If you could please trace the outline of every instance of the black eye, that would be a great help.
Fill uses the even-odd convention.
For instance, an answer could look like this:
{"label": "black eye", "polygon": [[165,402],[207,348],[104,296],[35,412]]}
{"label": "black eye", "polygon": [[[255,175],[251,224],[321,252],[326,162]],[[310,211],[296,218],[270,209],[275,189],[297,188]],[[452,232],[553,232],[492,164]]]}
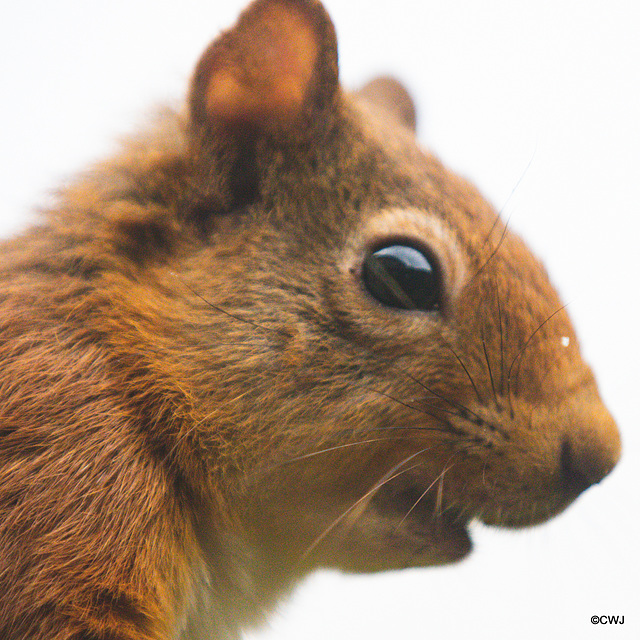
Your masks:
{"label": "black eye", "polygon": [[440,308],[441,296],[440,279],[435,261],[422,251],[411,246],[402,244],[390,244],[370,253],[364,261],[362,272],[363,281],[370,294],[385,306],[410,310],[434,311]]}

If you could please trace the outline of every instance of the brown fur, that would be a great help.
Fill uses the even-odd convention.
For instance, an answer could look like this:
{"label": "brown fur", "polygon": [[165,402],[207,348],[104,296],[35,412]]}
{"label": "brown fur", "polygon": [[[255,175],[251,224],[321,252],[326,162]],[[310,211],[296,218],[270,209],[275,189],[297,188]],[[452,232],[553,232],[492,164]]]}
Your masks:
{"label": "brown fur", "polygon": [[[2,245],[0,335],[0,637],[7,640],[100,640],[233,638],[244,625],[255,623],[301,577],[318,566],[367,571],[448,563],[464,557],[471,548],[465,525],[474,517],[492,525],[523,526],[546,520],[610,471],[620,455],[618,430],[599,398],[592,373],[581,359],[572,326],[541,265],[473,188],[415,145],[413,106],[401,86],[385,80],[351,96],[338,86],[335,34],[322,6],[314,0],[258,0],[206,51],[195,72],[186,115],[167,114],[153,131],[129,143],[119,156],[92,169],[64,192],[39,226]],[[439,312],[403,311],[382,306],[363,287],[359,276],[364,255],[384,238],[409,239],[427,245],[438,260],[446,288]]]}

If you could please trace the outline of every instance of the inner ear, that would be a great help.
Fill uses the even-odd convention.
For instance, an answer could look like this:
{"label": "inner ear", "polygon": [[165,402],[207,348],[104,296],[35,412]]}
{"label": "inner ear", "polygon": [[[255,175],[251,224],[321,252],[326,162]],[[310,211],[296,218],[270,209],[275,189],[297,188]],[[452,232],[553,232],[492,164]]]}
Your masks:
{"label": "inner ear", "polygon": [[212,43],[199,61],[193,78],[190,97],[190,107],[194,122],[210,127],[262,132],[276,128],[293,129],[306,113],[310,114],[330,102],[338,89],[337,48],[334,28],[322,5],[314,0],[256,0],[240,17],[236,25]]}
{"label": "inner ear", "polygon": [[413,100],[405,87],[397,79],[390,77],[379,77],[372,80],[358,91],[357,94],[369,102],[382,108],[401,124],[415,132],[416,130],[416,110]]}

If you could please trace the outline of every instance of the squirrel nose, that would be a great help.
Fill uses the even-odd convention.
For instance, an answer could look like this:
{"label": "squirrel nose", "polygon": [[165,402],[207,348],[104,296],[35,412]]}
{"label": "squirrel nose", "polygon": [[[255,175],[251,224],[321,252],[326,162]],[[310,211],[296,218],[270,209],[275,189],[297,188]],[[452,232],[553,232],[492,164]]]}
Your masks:
{"label": "squirrel nose", "polygon": [[613,419],[603,407],[598,420],[592,417],[584,428],[573,429],[565,435],[560,448],[560,465],[563,488],[570,494],[577,495],[591,486],[601,481],[613,469],[620,457],[621,451],[621,443],[619,433]]}

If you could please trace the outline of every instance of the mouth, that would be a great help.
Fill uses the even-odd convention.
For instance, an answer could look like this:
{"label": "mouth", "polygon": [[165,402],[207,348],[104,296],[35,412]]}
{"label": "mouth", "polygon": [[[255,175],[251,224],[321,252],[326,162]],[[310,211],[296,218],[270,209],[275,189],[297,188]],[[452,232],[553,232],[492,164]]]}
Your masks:
{"label": "mouth", "polygon": [[462,558],[465,547],[469,552],[471,543],[468,531],[469,525],[473,520],[492,527],[519,529],[538,525],[547,521],[562,511],[573,502],[579,492],[550,491],[525,494],[521,491],[504,492],[494,495],[486,493],[469,496],[461,502],[459,496],[455,500],[442,489],[442,485],[418,475],[405,474],[397,477],[383,485],[372,500],[374,508],[397,522],[397,526],[417,536],[422,535],[427,543],[449,549],[455,557],[457,551]]}
{"label": "mouth", "polygon": [[436,486],[426,485],[417,478],[411,478],[406,475],[395,478],[382,486],[372,499],[371,507],[380,517],[385,518],[393,529],[395,544],[402,543],[409,550],[413,549],[412,566],[446,564],[460,560],[470,553],[472,544],[468,529],[469,524],[473,517],[462,510],[444,501]]}

